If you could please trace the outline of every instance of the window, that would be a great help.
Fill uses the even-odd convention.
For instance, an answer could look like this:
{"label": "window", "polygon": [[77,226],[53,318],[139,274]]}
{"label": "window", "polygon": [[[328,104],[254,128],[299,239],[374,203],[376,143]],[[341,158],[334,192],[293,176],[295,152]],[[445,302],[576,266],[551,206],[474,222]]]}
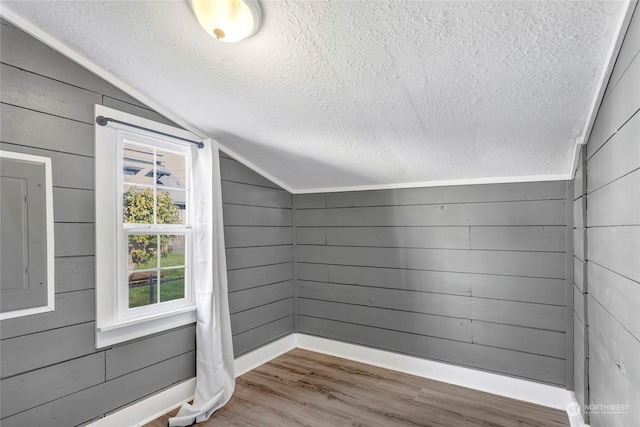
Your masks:
{"label": "window", "polygon": [[[122,270],[126,276],[127,288],[119,293],[120,319],[137,318],[143,313],[157,311],[157,304],[180,301],[181,305],[190,300],[188,295],[190,288],[190,218],[187,200],[191,186],[189,182],[190,148],[158,141],[151,141],[121,132],[119,138],[119,151],[123,166],[123,177],[118,200],[122,200],[122,219],[119,239],[125,244],[121,255],[126,257],[126,269]],[[145,165],[140,169],[149,171],[132,175],[128,172],[138,165]]]}
{"label": "window", "polygon": [[[194,186],[192,179],[192,145],[176,139],[112,122],[105,126],[96,126],[96,281],[97,321],[96,344],[98,348],[195,321],[193,258],[192,213]],[[194,134],[96,105],[96,114],[188,139],[195,139]]]}

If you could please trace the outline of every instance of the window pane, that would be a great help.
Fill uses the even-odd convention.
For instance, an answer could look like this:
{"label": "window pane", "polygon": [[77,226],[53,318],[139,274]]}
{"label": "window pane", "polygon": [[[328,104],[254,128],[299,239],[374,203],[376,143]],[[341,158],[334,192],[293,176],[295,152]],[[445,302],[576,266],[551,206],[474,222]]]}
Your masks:
{"label": "window pane", "polygon": [[153,176],[154,164],[154,158],[153,149],[130,144],[123,144],[123,182],[133,184],[138,184],[150,186],[154,184]]}
{"label": "window pane", "polygon": [[156,184],[158,185],[159,191],[164,191],[162,187],[177,189],[186,189],[186,157],[181,154],[172,153],[160,150],[157,150],[156,156]]}
{"label": "window pane", "polygon": [[156,173],[157,199],[157,222],[160,224],[186,224],[186,158],[184,155],[167,152],[168,151],[158,150],[156,156]]}
{"label": "window pane", "polygon": [[186,192],[181,190],[171,190],[165,191],[158,189],[157,194],[157,224],[186,224]]}
{"label": "window pane", "polygon": [[170,301],[173,300],[185,298],[185,268],[180,268],[178,269],[169,269],[161,271],[162,275],[160,281],[160,302]]}
{"label": "window pane", "polygon": [[176,267],[185,265],[185,235],[164,235],[160,236],[161,250],[160,267]]}
{"label": "window pane", "polygon": [[129,274],[129,308],[133,308],[158,303],[158,271],[152,271],[150,272],[137,272]]}
{"label": "window pane", "polygon": [[158,235],[129,235],[128,240],[128,260],[129,270],[154,269],[158,267],[157,250]]}
{"label": "window pane", "polygon": [[134,186],[125,185],[123,189],[123,221],[127,223],[150,224],[154,224],[154,199],[153,190],[149,188],[142,188]]}

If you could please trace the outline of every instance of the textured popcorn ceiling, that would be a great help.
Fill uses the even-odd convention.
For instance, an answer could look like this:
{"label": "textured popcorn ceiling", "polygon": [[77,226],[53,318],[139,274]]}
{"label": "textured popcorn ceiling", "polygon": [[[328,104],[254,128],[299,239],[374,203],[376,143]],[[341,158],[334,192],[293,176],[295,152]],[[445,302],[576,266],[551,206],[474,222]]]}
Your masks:
{"label": "textured popcorn ceiling", "polygon": [[618,1],[289,1],[261,1],[264,19],[262,29],[252,38],[236,44],[218,43],[200,28],[186,1],[3,1],[3,6],[143,94],[149,100],[221,142],[225,146],[294,191],[463,180],[515,179],[570,175],[575,140],[583,134],[625,3]]}

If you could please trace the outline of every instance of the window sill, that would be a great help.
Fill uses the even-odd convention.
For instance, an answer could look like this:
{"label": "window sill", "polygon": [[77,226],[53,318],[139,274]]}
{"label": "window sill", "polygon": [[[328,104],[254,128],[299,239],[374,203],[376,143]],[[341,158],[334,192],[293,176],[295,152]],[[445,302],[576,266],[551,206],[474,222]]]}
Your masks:
{"label": "window sill", "polygon": [[196,307],[188,307],[169,313],[165,313],[144,318],[112,325],[100,326],[96,328],[96,348],[98,349],[163,331],[196,322]]}

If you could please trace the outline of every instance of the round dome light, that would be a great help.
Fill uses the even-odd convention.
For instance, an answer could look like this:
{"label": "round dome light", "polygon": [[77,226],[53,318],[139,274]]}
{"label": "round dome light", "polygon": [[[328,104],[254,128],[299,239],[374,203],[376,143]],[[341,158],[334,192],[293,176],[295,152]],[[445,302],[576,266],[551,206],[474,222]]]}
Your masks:
{"label": "round dome light", "polygon": [[256,33],[261,23],[261,11],[257,0],[189,0],[189,3],[200,24],[208,34],[217,39],[224,42],[235,42],[240,41],[249,37]]}

